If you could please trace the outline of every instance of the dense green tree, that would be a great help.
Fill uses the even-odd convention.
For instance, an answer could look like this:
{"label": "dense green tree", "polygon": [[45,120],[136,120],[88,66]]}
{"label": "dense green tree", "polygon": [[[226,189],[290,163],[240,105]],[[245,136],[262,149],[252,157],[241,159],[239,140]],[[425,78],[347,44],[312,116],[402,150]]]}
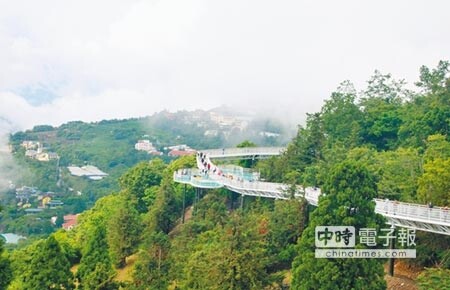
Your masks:
{"label": "dense green tree", "polygon": [[184,279],[180,281],[181,289],[222,289],[218,279],[223,279],[223,270],[221,266],[223,262],[223,252],[220,241],[221,237],[219,231],[211,230],[200,234],[196,239],[192,246],[195,247],[188,257],[183,269],[185,273]]}
{"label": "dense green tree", "polygon": [[[287,148],[285,152],[279,161],[281,163],[279,167],[282,171],[282,175],[285,175],[289,172],[295,171],[302,173],[306,167],[315,163],[323,159],[323,155],[325,143],[325,138],[320,113],[314,114],[307,114],[306,128],[299,126],[297,134]],[[287,179],[282,181],[288,181]]]}
{"label": "dense green tree", "polygon": [[311,221],[300,239],[298,249],[298,255],[293,264],[293,274],[292,289],[385,289],[386,285],[384,280],[383,261],[376,259],[315,259],[314,255],[315,239],[315,227],[330,225],[354,226],[357,232],[361,228],[379,228],[383,221],[382,217],[374,213],[375,203],[371,200],[377,195],[375,180],[363,166],[353,161],[346,161],[336,166],[322,189],[327,194],[320,198],[318,207],[311,215]]}
{"label": "dense green tree", "polygon": [[307,204],[305,200],[291,199],[289,200],[283,200],[275,201],[274,208],[269,217],[268,224],[268,232],[267,237],[268,245],[267,247],[269,256],[271,254],[271,268],[286,268],[290,266],[296,254],[294,247],[304,228],[306,223],[306,218]]}
{"label": "dense green tree", "polygon": [[378,150],[394,149],[397,145],[398,132],[402,122],[399,113],[400,107],[400,103],[392,103],[388,100],[379,98],[370,98],[362,101],[362,106],[364,107],[363,114],[364,121],[363,122],[361,134],[364,142],[374,145]]}
{"label": "dense green tree", "polygon": [[403,101],[411,96],[410,92],[404,88],[404,81],[397,81],[393,79],[390,74],[384,75],[377,71],[374,75],[368,82],[368,86],[361,98],[360,105],[363,112],[363,120],[361,134],[363,141],[374,145],[379,150],[394,149],[398,144],[398,132],[402,123],[402,119],[400,113]]}
{"label": "dense green tree", "polygon": [[[186,273],[188,269],[186,265],[195,251],[197,251],[199,246],[213,241],[200,239],[199,236],[206,232],[214,232],[216,237],[219,234],[214,231],[215,228],[224,226],[229,219],[227,210],[225,206],[225,199],[218,191],[214,191],[205,195],[196,205],[196,214],[194,215],[183,224],[176,227],[171,234],[174,238],[170,241],[172,242],[171,253],[170,252],[172,262],[171,267],[171,278],[176,281],[186,281]],[[207,261],[201,263],[202,266]],[[201,285],[201,281],[197,282]]]}
{"label": "dense green tree", "polygon": [[120,205],[123,200],[123,196],[120,194],[110,194],[110,195],[100,198],[95,204],[92,208],[82,213],[78,218],[78,224],[74,231],[75,239],[81,249],[85,249],[87,246],[87,244],[98,227],[103,227],[106,229],[108,222],[114,214],[116,210],[116,205]]}
{"label": "dense green tree", "polygon": [[143,247],[138,254],[138,258],[134,266],[133,273],[133,283],[136,289],[167,289],[169,282],[170,259],[169,256],[170,244],[169,237],[164,232],[155,232],[150,235],[145,242]]}
{"label": "dense green tree", "polygon": [[[82,257],[76,275],[82,289],[109,289],[116,289],[117,285],[113,280],[115,273],[112,267],[110,257],[105,228],[101,223],[95,229],[92,235],[89,239],[87,245],[82,254]],[[101,285],[101,288],[98,288],[97,285]]]}
{"label": "dense green tree", "polygon": [[447,81],[449,77],[450,68],[450,64],[448,61],[444,61],[440,60],[436,69],[431,69],[423,65],[420,69],[420,81],[415,84],[426,92],[433,93],[431,94],[439,93],[445,90],[447,85]]}
{"label": "dense green tree", "polygon": [[450,284],[450,270],[441,268],[427,268],[421,273],[417,279],[419,287],[419,289],[424,290],[434,290],[447,289]]}
{"label": "dense green tree", "polygon": [[420,81],[415,84],[422,89],[422,93],[415,96],[412,101],[405,105],[403,109],[403,123],[399,131],[399,135],[403,143],[408,145],[424,147],[428,136],[434,134],[442,134],[448,137],[450,134],[450,86],[449,61],[440,61],[436,69],[430,69],[423,65],[420,70]]}
{"label": "dense green tree", "polygon": [[438,266],[443,268],[450,269],[450,237],[428,232],[424,232],[418,231],[416,234],[416,259],[409,260],[409,263],[421,267],[433,267]]}
{"label": "dense green tree", "polygon": [[427,136],[434,134],[440,134],[448,136],[450,132],[450,85],[445,96],[433,95],[421,95],[416,97],[402,108],[402,116],[403,122],[399,129],[399,134],[400,142],[407,146],[422,147],[422,148],[426,146]]}
{"label": "dense green tree", "polygon": [[186,265],[186,275],[185,280],[181,283],[184,289],[261,289],[268,284],[268,278],[266,270],[267,263],[265,237],[267,233],[267,221],[264,217],[247,213],[245,218],[238,214],[232,214],[228,224],[224,227],[217,227],[213,230],[202,233],[198,238],[195,251],[190,256]]}
{"label": "dense green tree", "polygon": [[75,237],[75,233],[73,230],[69,231],[68,231],[61,229],[51,235],[58,241],[62,251],[68,259],[71,264],[75,264],[79,263],[81,257],[80,246],[77,242]]}
{"label": "dense green tree", "polygon": [[[12,279],[12,271],[9,260],[4,254],[3,251],[3,245],[4,241],[0,236],[0,290],[6,289],[8,285]],[[1,205],[0,207],[0,213],[2,210]]]}
{"label": "dense green tree", "polygon": [[256,168],[260,173],[262,179],[275,182],[281,182],[283,179],[283,174],[285,174],[284,164],[281,160],[285,161],[285,157],[279,158],[281,157],[272,157],[261,161],[257,163]]}
{"label": "dense green tree", "polygon": [[446,206],[450,206],[450,158],[444,160],[444,159],[437,158],[424,164],[424,173],[419,179],[418,195],[420,200],[425,203],[429,203],[430,202],[435,205]]}
{"label": "dense green tree", "polygon": [[387,198],[393,200],[398,200],[410,202],[416,201],[417,183],[419,177],[421,173],[421,158],[417,150],[410,148],[399,148],[394,151],[379,152],[375,157],[377,162],[375,166],[379,176],[378,184],[378,197],[383,198]]}
{"label": "dense green tree", "polygon": [[23,285],[24,289],[73,289],[73,276],[70,270],[70,264],[67,258],[62,251],[58,243],[54,237],[52,235],[44,241],[38,244],[32,256],[26,272],[22,277]]}
{"label": "dense green tree", "polygon": [[196,204],[195,213],[194,217],[196,221],[202,220],[211,225],[211,228],[217,224],[224,225],[228,217],[225,198],[217,192],[212,192],[211,194],[207,194]]}
{"label": "dense green tree", "polygon": [[84,277],[84,281],[79,288],[89,290],[114,290],[119,289],[118,284],[111,279],[113,278],[110,266],[104,263],[96,263],[94,268],[93,268],[92,272],[88,272]]}
{"label": "dense green tree", "polygon": [[171,175],[167,175],[163,180],[160,187],[154,204],[146,215],[145,220],[148,228],[147,229],[148,233],[159,232],[169,233],[175,224],[180,215],[179,208],[175,195],[175,190],[172,179]]}
{"label": "dense green tree", "polygon": [[125,193],[119,204],[116,204],[116,210],[109,220],[107,229],[108,241],[113,262],[116,267],[121,268],[125,266],[126,262],[126,257],[132,254],[140,239],[141,225],[140,219],[136,209],[131,203],[130,197]]}
{"label": "dense green tree", "polygon": [[[253,157],[252,159],[242,160],[241,159],[238,163],[240,167],[241,166],[245,168],[249,168],[254,167],[257,163],[255,159]],[[238,148],[246,148],[257,147],[257,144],[254,143],[248,140],[246,140],[235,146]]]}
{"label": "dense green tree", "polygon": [[11,267],[13,271],[13,279],[8,289],[13,290],[20,290],[25,289],[23,285],[23,276],[29,275],[30,271],[29,266],[34,253],[38,252],[40,247],[44,240],[38,240],[23,248],[17,249],[11,253],[10,258],[11,263]]}
{"label": "dense green tree", "polygon": [[248,140],[246,140],[242,142],[235,146],[238,148],[240,148],[257,147],[257,143],[256,145],[255,143]]}
{"label": "dense green tree", "polygon": [[146,201],[151,201],[153,198],[146,197],[146,193],[151,195],[152,191],[146,190],[154,186],[159,185],[163,177],[163,173],[166,166],[161,159],[154,159],[150,162],[142,162],[137,165],[124,174],[119,180],[120,184],[123,189],[127,191],[131,194],[136,197],[137,201],[137,208],[140,213],[147,212],[149,204],[146,203]]}
{"label": "dense green tree", "polygon": [[363,115],[356,103],[357,94],[353,86],[354,85],[347,81],[342,83],[336,92],[332,93],[330,99],[325,101],[325,103],[322,107],[321,113],[321,117],[323,124],[323,128],[328,137],[328,142],[341,142],[348,147],[352,147],[358,145],[360,141],[359,138],[359,133]]}
{"label": "dense green tree", "polygon": [[446,159],[450,158],[450,142],[446,140],[445,136],[440,134],[434,134],[436,135],[432,135],[428,136],[427,141],[427,148],[424,154],[424,158],[425,162],[431,161],[437,158],[445,160]]}
{"label": "dense green tree", "polygon": [[394,103],[399,104],[403,101],[412,98],[413,92],[405,88],[406,83],[405,80],[397,80],[393,78],[391,74],[383,74],[379,71],[375,70],[374,74],[367,82],[368,85],[366,89],[363,93],[362,100],[373,99],[382,99],[389,103]]}
{"label": "dense green tree", "polygon": [[446,141],[444,136],[440,135],[431,135],[428,139],[428,147],[424,155],[424,163],[423,167],[424,173],[419,177],[418,184],[418,197],[422,202],[426,203],[430,202],[436,205],[449,206],[450,204],[450,142]]}

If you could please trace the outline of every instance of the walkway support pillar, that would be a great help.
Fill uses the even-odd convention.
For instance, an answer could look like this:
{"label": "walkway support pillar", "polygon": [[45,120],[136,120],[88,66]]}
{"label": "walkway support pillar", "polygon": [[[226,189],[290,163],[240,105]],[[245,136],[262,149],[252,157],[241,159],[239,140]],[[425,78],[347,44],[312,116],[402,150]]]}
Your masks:
{"label": "walkway support pillar", "polygon": [[[391,258],[393,257],[389,258],[389,265],[388,274],[393,277],[394,275],[394,270],[395,258]],[[395,248],[395,226],[393,226],[390,228],[394,231],[392,233],[394,236],[391,240],[390,238],[390,249],[393,250]]]}
{"label": "walkway support pillar", "polygon": [[193,205],[193,211],[192,213],[194,216],[197,210],[197,206],[199,193],[199,190],[201,189],[197,188],[195,189],[195,193]]}
{"label": "walkway support pillar", "polygon": [[185,213],[186,197],[186,186],[188,185],[184,184],[183,198],[182,213],[182,221],[183,225],[185,221]]}
{"label": "walkway support pillar", "polygon": [[244,202],[244,196],[245,195],[241,194],[240,201],[240,209],[243,210]]}

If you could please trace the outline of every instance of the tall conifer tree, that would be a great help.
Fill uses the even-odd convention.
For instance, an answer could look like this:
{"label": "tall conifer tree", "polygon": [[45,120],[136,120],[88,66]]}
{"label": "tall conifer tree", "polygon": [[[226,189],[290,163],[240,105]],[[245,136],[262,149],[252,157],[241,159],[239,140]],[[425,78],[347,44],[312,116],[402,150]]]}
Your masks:
{"label": "tall conifer tree", "polygon": [[314,254],[315,246],[315,226],[354,226],[357,234],[360,228],[379,228],[383,223],[383,218],[374,212],[375,204],[372,200],[376,195],[377,190],[375,180],[362,165],[347,160],[336,166],[323,188],[324,195],[320,198],[318,208],[311,214],[311,222],[302,235],[298,248],[298,255],[293,264],[293,276],[292,289],[386,289],[386,284],[384,280],[383,260],[379,259],[316,259]]}

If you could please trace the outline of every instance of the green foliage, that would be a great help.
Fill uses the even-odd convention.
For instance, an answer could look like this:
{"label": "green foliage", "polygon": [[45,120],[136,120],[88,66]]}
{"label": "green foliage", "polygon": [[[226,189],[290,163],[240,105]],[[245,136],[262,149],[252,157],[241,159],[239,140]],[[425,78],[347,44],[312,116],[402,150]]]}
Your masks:
{"label": "green foliage", "polygon": [[428,268],[420,274],[417,280],[419,285],[419,289],[428,290],[436,290],[447,289],[450,284],[450,270],[446,269],[438,268]]}
{"label": "green foliage", "polygon": [[418,197],[423,202],[430,202],[436,205],[446,206],[450,205],[450,142],[446,141],[443,135],[433,135],[428,137],[428,147],[424,155],[425,162],[423,166],[424,173],[419,177],[418,184]]}
{"label": "green foliage", "polygon": [[43,132],[50,131],[54,130],[54,127],[50,125],[37,125],[33,127],[32,131],[37,132]]}
{"label": "green foliage", "polygon": [[244,218],[238,213],[232,214],[229,221],[225,227],[216,227],[214,230],[205,232],[198,237],[195,250],[190,256],[186,264],[186,277],[182,283],[182,289],[262,289],[268,282],[268,277],[265,269],[267,264],[265,243],[266,225],[265,219],[254,215]]}
{"label": "green foliage", "polygon": [[[255,163],[255,160],[253,159],[249,159],[247,160],[241,160],[238,162],[239,166],[245,167],[246,168],[250,168],[254,167]],[[257,147],[257,144],[254,143],[248,140],[246,140],[235,146],[238,148]]]}
{"label": "green foliage", "polygon": [[26,215],[22,212],[15,212],[11,217],[11,219],[4,222],[2,225],[6,231],[24,235],[28,236],[32,235],[40,237],[47,236],[53,232],[55,228],[51,223],[49,217],[42,214],[41,216],[31,215]]}
{"label": "green foliage", "polygon": [[154,204],[151,208],[147,215],[146,220],[148,227],[148,231],[151,233],[160,231],[165,233],[169,233],[179,216],[179,207],[175,195],[175,190],[171,178],[164,178],[161,185],[157,196]]}
{"label": "green foliage", "polygon": [[107,222],[113,216],[116,209],[116,205],[120,204],[123,200],[121,194],[111,194],[111,195],[100,198],[91,209],[84,212],[78,216],[78,226],[73,230],[75,234],[74,240],[79,244],[81,249],[83,249],[86,247],[87,243],[95,232],[97,227],[103,227],[106,229],[108,223]]}
{"label": "green foliage", "polygon": [[375,157],[377,162],[376,166],[379,174],[378,189],[378,197],[383,198],[387,198],[393,200],[399,200],[411,202],[417,200],[416,197],[418,178],[421,173],[421,159],[418,151],[412,148],[399,148],[394,151],[381,152]]}
{"label": "green foliage", "polygon": [[124,174],[119,180],[122,189],[126,190],[136,198],[137,202],[137,208],[140,213],[146,212],[151,203],[154,199],[152,187],[159,185],[162,179],[164,170],[167,167],[161,159],[155,159],[150,162],[142,162],[135,166]]}
{"label": "green foliage", "polygon": [[0,238],[0,290],[2,290],[6,289],[9,283],[11,282],[12,278],[12,271],[9,260],[5,255],[3,252],[3,239]]}
{"label": "green foliage", "polygon": [[431,161],[435,159],[436,158],[445,159],[443,160],[450,158],[450,142],[448,142],[445,138],[445,136],[438,134],[434,135],[432,135],[428,136],[427,141],[428,141],[427,146],[427,148],[424,154],[424,157],[425,161]]}
{"label": "green foliage", "polygon": [[254,143],[248,140],[246,140],[242,142],[235,146],[238,148],[256,147],[258,146]]}
{"label": "green foliage", "polygon": [[422,202],[430,202],[435,205],[445,206],[450,205],[450,158],[443,160],[439,158],[435,159],[424,164],[424,173],[419,179],[419,186],[418,191],[419,197]]}
{"label": "green foliage", "polygon": [[61,248],[61,250],[68,259],[71,265],[78,263],[79,263],[81,256],[81,252],[80,245],[76,242],[75,233],[74,231],[68,231],[61,229],[51,235],[57,240],[57,241]]}
{"label": "green foliage", "polygon": [[290,199],[292,200],[285,200],[275,201],[274,208],[268,219],[268,231],[267,235],[268,247],[268,252],[271,257],[271,267],[276,269],[285,268],[289,268],[296,254],[294,248],[294,246],[304,229],[306,221],[306,215],[307,205],[305,200]]}
{"label": "green foliage", "polygon": [[96,263],[94,268],[92,272],[88,272],[83,279],[84,279],[83,285],[79,287],[82,289],[93,290],[115,290],[119,289],[118,283],[113,281],[113,275],[111,269],[107,264],[103,263]]}
{"label": "green foliage", "polygon": [[24,248],[19,249],[12,252],[10,256],[11,266],[13,273],[13,280],[8,288],[14,290],[19,290],[24,289],[23,282],[23,276],[27,276],[30,271],[29,266],[31,262],[33,255],[39,251],[39,248],[43,242],[43,239],[33,243]]}
{"label": "green foliage", "polygon": [[218,194],[218,192],[214,192],[205,196],[196,204],[195,209],[195,215],[194,217],[196,221],[202,221],[209,225],[210,229],[218,225],[223,226],[226,222],[228,215],[227,209],[225,203],[226,201],[224,197]]}
{"label": "green foliage", "polygon": [[444,90],[447,84],[447,81],[449,77],[449,71],[450,73],[449,67],[450,65],[448,61],[440,61],[436,69],[430,69],[424,65],[420,69],[420,81],[415,84],[424,89],[424,91],[434,94],[438,93]]}
{"label": "green foliage", "polygon": [[314,255],[315,227],[329,225],[343,225],[354,226],[357,233],[360,228],[379,228],[383,223],[382,217],[374,213],[374,204],[372,200],[376,195],[376,186],[375,181],[366,168],[359,164],[351,161],[347,161],[336,166],[322,189],[328,194],[320,198],[318,207],[311,215],[311,221],[301,238],[299,242],[298,255],[293,264],[293,274],[292,289],[386,289],[384,278],[382,262],[377,259],[315,259]]}
{"label": "green foliage", "polygon": [[[449,205],[450,175],[450,85],[448,62],[441,62],[436,69],[421,68],[420,93],[415,94],[404,88],[404,82],[394,80],[391,75],[375,72],[366,89],[358,94],[349,81],[343,82],[324,104],[320,112],[307,115],[306,125],[301,126],[283,155],[254,163],[251,159],[240,163],[246,167],[256,166],[267,181],[283,182],[293,186],[320,186],[325,194],[320,198],[319,206],[310,216],[309,226],[303,231],[307,220],[305,203],[297,200],[275,201],[249,198],[244,211],[233,211],[228,208],[223,189],[210,191],[196,204],[193,213],[184,224],[178,223],[185,186],[172,182],[174,170],[195,166],[195,156],[182,157],[166,166],[160,158],[149,161],[148,154],[135,151],[132,145],[150,131],[149,139],[159,148],[175,143],[184,143],[197,148],[222,148],[225,141],[221,135],[208,139],[189,118],[188,112],[173,114],[164,111],[147,119],[115,120],[96,123],[71,122],[56,128],[44,126],[10,136],[18,161],[24,169],[23,182],[36,184],[42,189],[60,192],[69,212],[81,212],[97,201],[94,206],[79,217],[79,226],[70,232],[58,231],[53,236],[55,241],[40,241],[12,252],[9,258],[14,275],[9,289],[29,289],[32,276],[41,283],[49,282],[39,273],[34,275],[30,266],[45,263],[66,269],[67,260],[48,257],[49,251],[54,256],[67,257],[72,264],[81,261],[77,275],[83,289],[118,289],[112,264],[122,268],[126,258],[139,247],[130,289],[165,289],[171,286],[183,289],[260,289],[281,287],[280,271],[287,271],[292,262],[293,289],[384,289],[385,285],[381,260],[314,259],[314,228],[318,225],[346,225],[377,228],[385,222],[374,211],[373,197],[425,202],[444,206]],[[24,158],[19,143],[24,140],[39,140],[60,155],[60,165],[91,163],[110,173],[108,178],[95,182],[70,176],[66,170],[61,170],[60,181],[56,162],[42,163]],[[418,258],[411,262],[421,265],[449,267],[449,239],[426,233],[418,233]],[[9,206],[1,217],[2,228],[19,233],[34,234],[48,234],[55,229],[47,222],[50,215],[26,216]],[[426,270],[418,281],[423,289],[445,289],[448,270]],[[258,130],[282,133],[281,125],[271,121],[258,121],[253,124]],[[234,140],[246,140],[237,147],[255,146],[254,139],[271,145],[273,140],[246,138],[239,132],[232,132]],[[0,250],[0,290],[10,276]],[[187,207],[192,203],[193,189],[187,186]],[[53,285],[61,288],[63,283],[57,274]],[[83,196],[76,196],[69,188],[82,191]],[[54,214],[62,215],[67,212],[58,211]]]}
{"label": "green foliage", "polygon": [[420,267],[428,267],[439,266],[450,270],[450,237],[428,232],[417,232],[416,235],[416,259],[409,260],[409,263],[414,264]]}
{"label": "green foliage", "polygon": [[362,122],[363,115],[355,101],[356,99],[356,92],[352,84],[348,81],[341,84],[337,92],[332,92],[330,99],[325,101],[321,111],[321,117],[323,124],[323,129],[328,136],[330,142],[341,142],[347,146],[356,146],[359,142],[359,137],[360,125]]}
{"label": "green foliage", "polygon": [[363,119],[361,135],[365,143],[373,144],[378,150],[395,149],[398,143],[398,132],[403,120],[401,114],[402,105],[403,101],[411,97],[412,93],[408,90],[404,89],[405,82],[402,80],[398,81],[393,79],[389,73],[384,75],[376,70],[374,75],[368,82],[368,86],[361,99],[360,106],[363,113]]}
{"label": "green foliage", "polygon": [[67,258],[64,254],[55,238],[51,235],[48,239],[42,242],[38,243],[34,251],[29,262],[26,266],[26,271],[22,275],[22,285],[24,289],[73,289],[73,277],[70,268],[70,264]]}
{"label": "green foliage", "polygon": [[[92,235],[89,239],[87,245],[82,254],[82,257],[76,275],[80,284],[82,289],[117,289],[116,284],[113,280],[115,272],[112,268],[107,240],[105,227],[100,224],[95,227]],[[101,284],[101,288],[96,287]]]}
{"label": "green foliage", "polygon": [[122,199],[120,203],[116,205],[115,211],[108,221],[107,231],[108,233],[108,242],[113,262],[116,267],[121,268],[125,266],[126,257],[132,254],[137,246],[138,242],[140,241],[141,223],[140,218],[137,211],[130,201],[129,195],[125,195]]}
{"label": "green foliage", "polygon": [[167,289],[169,282],[170,260],[169,256],[170,246],[169,238],[165,233],[159,232],[153,232],[145,242],[143,247],[138,254],[138,258],[134,266],[133,273],[133,283],[136,289]]}

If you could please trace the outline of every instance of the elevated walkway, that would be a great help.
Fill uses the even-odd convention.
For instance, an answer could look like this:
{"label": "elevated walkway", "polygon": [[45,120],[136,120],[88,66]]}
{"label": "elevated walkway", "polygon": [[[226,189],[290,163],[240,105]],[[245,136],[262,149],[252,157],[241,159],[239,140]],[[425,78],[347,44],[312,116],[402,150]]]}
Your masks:
{"label": "elevated walkway", "polygon": [[[292,197],[292,191],[295,198],[305,198],[312,205],[317,206],[321,194],[321,190],[317,188],[307,187],[304,189],[301,187],[291,188],[287,185],[279,183],[262,182],[250,171],[235,168],[231,171],[225,168],[218,167],[211,162],[210,158],[218,158],[239,157],[239,153],[245,156],[273,156],[279,154],[283,151],[283,148],[235,148],[238,150],[224,149],[212,150],[199,152],[197,155],[197,164],[200,169],[182,169],[174,172],[174,181],[177,182],[187,184],[200,188],[219,188],[224,187],[230,190],[245,196],[253,196],[280,199],[288,199]],[[436,233],[439,234],[450,235],[450,218],[449,209],[440,207],[436,207],[430,208],[425,205],[378,199],[374,199],[376,204],[375,208],[375,212],[380,214],[387,218],[387,223],[395,226]]]}
{"label": "elevated walkway", "polygon": [[200,151],[211,159],[217,159],[221,158],[226,159],[260,159],[267,158],[278,155],[286,149],[285,147],[248,147],[244,148],[227,148],[207,150]]}

